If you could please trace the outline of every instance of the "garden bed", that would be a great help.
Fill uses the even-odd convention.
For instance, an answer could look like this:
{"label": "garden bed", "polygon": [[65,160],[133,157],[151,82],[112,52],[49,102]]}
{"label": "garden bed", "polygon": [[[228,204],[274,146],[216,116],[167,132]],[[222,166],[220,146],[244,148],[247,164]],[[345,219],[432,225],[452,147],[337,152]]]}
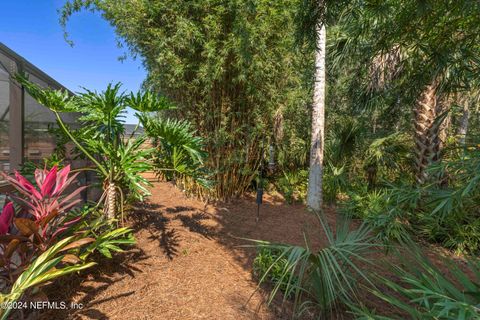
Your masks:
{"label": "garden bed", "polygon": [[[289,305],[281,307],[281,298],[268,308],[265,303],[267,295],[265,291],[255,291],[257,283],[252,274],[252,263],[256,249],[239,247],[247,241],[238,238],[258,239],[298,244],[303,244],[303,231],[307,232],[313,239],[322,230],[315,216],[305,210],[303,205],[289,205],[269,195],[260,212],[260,221],[256,223],[256,206],[253,197],[235,201],[229,204],[207,205],[200,201],[187,198],[177,189],[169,183],[155,183],[149,200],[137,208],[129,221],[135,232],[137,244],[134,248],[109,260],[103,259],[100,265],[82,273],[82,277],[72,276],[60,280],[51,285],[46,291],[51,301],[64,301],[82,304],[84,308],[77,310],[50,310],[42,315],[43,319],[233,319],[290,319]],[[332,223],[335,219],[335,211],[327,210],[327,217]],[[383,305],[376,305],[378,310]]]}
{"label": "garden bed", "polygon": [[135,230],[136,247],[109,260],[103,260],[100,265],[82,273],[82,277],[74,276],[59,280],[46,290],[51,301],[63,301],[81,303],[84,307],[79,310],[50,310],[43,314],[43,319],[251,319],[276,319],[289,318],[277,307],[266,307],[264,299],[266,295],[258,292],[246,303],[258,285],[252,277],[251,266],[255,250],[236,247],[245,242],[235,237],[283,241],[302,244],[301,230],[306,226],[315,231],[318,227],[315,217],[305,211],[302,206],[284,205],[270,197],[261,209],[260,223],[255,222],[256,206],[252,199],[239,200],[227,205],[206,205],[200,201],[186,198],[180,191],[168,183],[157,183],[152,190],[153,196],[132,214],[129,222]]}

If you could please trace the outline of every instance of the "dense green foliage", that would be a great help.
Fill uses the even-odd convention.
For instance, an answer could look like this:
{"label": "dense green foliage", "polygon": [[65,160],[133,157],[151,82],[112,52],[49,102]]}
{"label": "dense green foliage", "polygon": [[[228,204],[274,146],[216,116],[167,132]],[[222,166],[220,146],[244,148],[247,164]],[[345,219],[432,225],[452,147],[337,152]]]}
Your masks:
{"label": "dense green foliage", "polygon": [[197,196],[202,196],[211,189],[211,181],[208,173],[204,165],[207,154],[204,150],[204,144],[202,139],[194,134],[197,134],[192,128],[190,122],[172,119],[154,118],[148,115],[141,115],[139,118],[147,136],[151,138],[150,142],[155,149],[152,160],[153,166],[157,175],[162,176],[170,181],[174,181],[177,185],[185,190],[192,192]]}
{"label": "dense green foliage", "polygon": [[308,136],[308,126],[304,126],[308,113],[309,94],[307,85],[310,81],[303,71],[310,69],[308,56],[294,49],[294,19],[295,0],[272,1],[268,0],[242,1],[237,0],[153,1],[124,1],[120,7],[116,1],[71,1],[64,7],[63,22],[74,12],[84,7],[98,9],[115,28],[117,33],[133,54],[141,58],[148,73],[144,86],[159,92],[175,102],[178,108],[170,113],[181,119],[189,120],[203,138],[209,156],[206,163],[216,181],[211,195],[216,198],[225,198],[241,194],[251,185],[262,157],[262,141],[266,144],[276,142],[283,151],[283,160],[288,163],[299,152],[306,155]]}
{"label": "dense green foliage", "polygon": [[[293,275],[289,273],[284,276],[283,273],[288,262],[284,254],[282,254],[282,251],[274,248],[264,247],[259,247],[258,251],[253,263],[253,271],[255,276],[262,282],[268,282],[274,285],[280,285],[280,290],[285,293],[288,288],[288,284],[289,280]],[[289,282],[294,282],[297,280],[294,279]]]}
{"label": "dense green foliage", "polygon": [[414,243],[409,243],[409,249],[414,254],[406,254],[404,249],[396,252],[396,257],[402,264],[389,264],[398,281],[382,276],[375,276],[376,280],[389,290],[381,290],[377,288],[370,289],[372,293],[384,301],[388,306],[388,315],[368,310],[367,308],[350,305],[358,319],[406,319],[456,319],[478,319],[480,315],[479,301],[480,287],[478,283],[480,279],[480,264],[478,259],[471,258],[466,261],[465,266],[456,262],[443,258],[442,262],[448,271],[441,269],[422,254]]}
{"label": "dense green foliage", "polygon": [[[337,204],[343,215],[365,220],[359,229],[338,228],[334,231],[322,220],[323,231],[328,237],[328,246],[315,250],[308,247],[263,244],[255,264],[263,278],[275,282],[272,296],[280,290],[287,296],[293,293],[300,311],[313,306],[323,314],[331,312],[342,301],[366,319],[385,319],[355,304],[357,280],[373,281],[356,266],[356,259],[364,261],[375,240],[387,245],[387,253],[395,246],[408,244],[412,236],[440,244],[458,254],[478,255],[480,242],[479,143],[478,90],[480,70],[480,2],[476,0],[351,0],[347,1],[285,0],[124,1],[121,6],[114,0],[71,0],[65,6],[60,19],[64,26],[72,14],[85,8],[98,11],[114,26],[118,36],[132,54],[141,58],[148,73],[144,86],[167,97],[179,108],[160,112],[160,120],[166,114],[176,118],[170,125],[177,127],[177,135],[156,140],[162,151],[158,167],[169,166],[178,169],[164,174],[171,179],[181,178],[184,187],[190,185],[181,175],[196,177],[202,164],[206,164],[214,187],[208,196],[224,199],[244,193],[255,179],[261,163],[274,158],[277,170],[269,170],[267,180],[290,201],[304,200],[307,184],[311,94],[313,73],[312,58],[318,25],[327,24],[327,83],[324,176],[324,196],[329,204]],[[395,282],[383,277],[375,280],[397,293],[392,296],[369,287],[375,294],[414,319],[475,319],[478,315],[478,285],[457,267],[452,267],[453,281],[422,257],[415,257],[416,264],[391,266],[401,281]],[[152,137],[160,136],[166,122],[156,119],[144,126]],[[183,136],[197,146],[204,145],[209,155],[205,157],[190,150],[191,146],[182,142],[172,147],[172,141],[181,141]],[[193,141],[187,132],[187,119],[203,139]],[[470,273],[478,274],[478,262],[472,260]]]}
{"label": "dense green foliage", "polygon": [[[86,169],[96,171],[102,183],[103,194],[100,201],[104,201],[103,209],[108,219],[123,218],[123,206],[129,201],[143,201],[144,197],[149,195],[148,188],[150,184],[144,174],[155,169],[157,173],[169,170],[198,179],[204,178],[197,172],[202,165],[203,150],[199,138],[195,137],[188,124],[166,119],[158,120],[150,113],[173,108],[165,98],[146,92],[128,95],[120,91],[121,84],[109,84],[105,91],[99,93],[86,90],[74,96],[60,90],[44,89],[29,81],[22,75],[18,75],[17,79],[37,101],[53,111],[56,116],[60,131],[67,141],[73,142],[80,156],[89,160],[95,166]],[[137,116],[147,133],[136,136],[136,131],[127,137],[123,120],[127,107],[137,111]],[[59,115],[63,112],[74,112],[79,114],[79,129],[68,128]],[[154,148],[149,148],[148,138],[161,142]]]}
{"label": "dense green foliage", "polygon": [[[478,45],[480,7],[477,1],[413,1],[350,1],[333,14],[329,30],[327,64],[329,71],[327,106],[326,170],[324,191],[333,190],[343,212],[365,220],[373,229],[377,238],[384,243],[408,243],[411,234],[440,244],[459,253],[479,254],[478,179],[478,84],[480,49]],[[398,293],[391,295],[383,290],[373,290],[380,297],[405,314],[397,318],[428,319],[478,319],[478,286],[470,274],[478,274],[478,261],[469,262],[470,271],[451,265],[452,277],[444,277],[443,272],[423,257],[417,257],[418,264],[405,263],[391,266],[401,280],[375,279],[382,285]],[[425,103],[423,93],[431,82],[435,84],[433,112],[422,114],[417,105]],[[418,174],[420,158],[427,155],[425,172],[428,178],[421,184],[415,178]],[[430,117],[425,139],[418,135],[422,117]],[[390,319],[391,315],[377,316],[368,311],[360,314],[362,319]],[[461,130],[466,118],[469,122],[468,130]],[[435,144],[426,155],[423,149],[431,148],[425,142]],[[302,289],[307,291],[311,284],[303,284]],[[412,109],[417,109],[413,117]]]}
{"label": "dense green foliage", "polygon": [[353,301],[357,299],[359,280],[370,283],[369,276],[360,266],[360,262],[366,265],[372,264],[366,254],[376,246],[373,240],[370,229],[365,223],[354,231],[350,231],[351,219],[341,219],[337,222],[335,232],[323,216],[318,215],[322,230],[327,239],[326,245],[318,249],[312,248],[306,243],[306,247],[270,243],[266,242],[256,242],[262,250],[257,258],[257,264],[265,263],[264,250],[269,250],[275,252],[275,260],[271,262],[260,281],[270,280],[276,283],[271,293],[270,302],[281,289],[286,299],[290,294],[294,296],[295,314],[301,314],[310,310],[319,310],[321,315],[329,315],[337,311],[340,302]]}

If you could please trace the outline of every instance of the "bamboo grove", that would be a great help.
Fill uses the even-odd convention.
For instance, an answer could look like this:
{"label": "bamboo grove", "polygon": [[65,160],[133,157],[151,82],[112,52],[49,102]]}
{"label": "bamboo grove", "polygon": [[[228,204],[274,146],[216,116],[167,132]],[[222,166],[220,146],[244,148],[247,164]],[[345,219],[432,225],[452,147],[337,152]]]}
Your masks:
{"label": "bamboo grove", "polygon": [[[294,0],[248,2],[242,1],[206,1],[177,2],[167,1],[126,2],[120,7],[109,1],[95,3],[96,8],[101,10],[106,18],[115,24],[117,33],[124,41],[133,54],[141,56],[148,73],[144,86],[165,95],[177,105],[177,109],[170,113],[181,119],[188,119],[204,139],[209,157],[207,166],[215,183],[210,195],[215,198],[224,199],[240,195],[248,189],[254,179],[264,152],[269,144],[280,139],[278,127],[288,120],[288,110],[304,110],[303,114],[308,115],[309,96],[308,91],[309,78],[302,71],[309,68],[309,55],[293,49],[294,43]],[[80,8],[81,2],[66,7],[66,17],[74,10]]]}

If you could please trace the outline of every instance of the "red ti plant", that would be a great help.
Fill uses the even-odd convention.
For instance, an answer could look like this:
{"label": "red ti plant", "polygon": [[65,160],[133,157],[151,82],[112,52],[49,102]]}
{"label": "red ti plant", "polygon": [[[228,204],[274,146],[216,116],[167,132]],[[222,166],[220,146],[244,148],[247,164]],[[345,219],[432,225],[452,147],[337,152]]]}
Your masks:
{"label": "red ti plant", "polygon": [[0,216],[0,235],[6,235],[8,232],[15,212],[14,211],[13,203],[9,201],[4,207]]}
{"label": "red ti plant", "polygon": [[[14,203],[10,202],[5,205],[0,216],[0,301],[16,301],[29,290],[44,281],[78,270],[84,269],[92,264],[82,262],[75,251],[82,246],[95,241],[95,238],[87,238],[84,232],[80,231],[60,237],[60,233],[67,230],[71,231],[74,224],[82,217],[69,214],[73,206],[82,200],[76,198],[85,187],[69,188],[78,175],[72,174],[69,165],[59,171],[57,166],[49,170],[36,169],[33,183],[17,172],[12,177],[0,171],[0,175],[8,181],[16,191],[8,196],[20,205],[14,209]],[[0,317],[5,318],[9,311],[0,309]],[[69,266],[60,269],[64,264]],[[69,195],[63,196],[67,191]]]}
{"label": "red ti plant", "polygon": [[[9,234],[10,229],[12,222],[12,220],[15,214],[15,210],[12,202],[8,202],[4,207],[0,216],[0,266],[1,267],[10,271],[17,268],[25,262],[25,256],[20,254],[16,255],[12,262],[12,256],[22,243],[29,240],[26,237]],[[26,248],[24,244],[22,246],[22,250]]]}
{"label": "red ti plant", "polygon": [[70,175],[70,165],[68,165],[59,171],[56,165],[50,170],[42,169],[36,169],[34,176],[37,187],[16,171],[14,177],[9,176],[4,173],[0,173],[15,189],[19,194],[9,196],[14,200],[20,204],[26,213],[26,216],[15,218],[14,223],[16,227],[22,236],[29,237],[33,236],[34,243],[43,251],[49,246],[50,242],[80,219],[65,221],[65,215],[70,209],[81,201],[80,199],[75,199],[86,186],[77,188],[65,197],[61,196],[76,178],[78,173]]}

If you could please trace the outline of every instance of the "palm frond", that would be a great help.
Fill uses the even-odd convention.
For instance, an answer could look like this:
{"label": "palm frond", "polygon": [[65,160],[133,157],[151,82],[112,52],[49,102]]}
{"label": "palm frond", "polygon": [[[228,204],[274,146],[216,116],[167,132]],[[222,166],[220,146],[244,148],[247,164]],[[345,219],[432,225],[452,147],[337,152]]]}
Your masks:
{"label": "palm frond", "polygon": [[[303,247],[279,244],[273,244],[266,242],[255,242],[261,247],[271,248],[280,252],[278,259],[286,259],[283,269],[271,293],[269,301],[283,288],[284,292],[284,299],[293,294],[295,298],[295,313],[301,313],[315,305],[323,314],[332,312],[340,301],[350,301],[357,296],[356,289],[358,280],[371,284],[370,276],[360,267],[359,263],[373,264],[366,254],[376,245],[371,234],[371,230],[365,223],[352,231],[350,218],[346,217],[337,222],[335,232],[330,226],[323,215],[316,213],[327,239],[327,243],[317,250],[308,246]],[[265,281],[268,272],[274,267],[273,263],[259,282]]]}

